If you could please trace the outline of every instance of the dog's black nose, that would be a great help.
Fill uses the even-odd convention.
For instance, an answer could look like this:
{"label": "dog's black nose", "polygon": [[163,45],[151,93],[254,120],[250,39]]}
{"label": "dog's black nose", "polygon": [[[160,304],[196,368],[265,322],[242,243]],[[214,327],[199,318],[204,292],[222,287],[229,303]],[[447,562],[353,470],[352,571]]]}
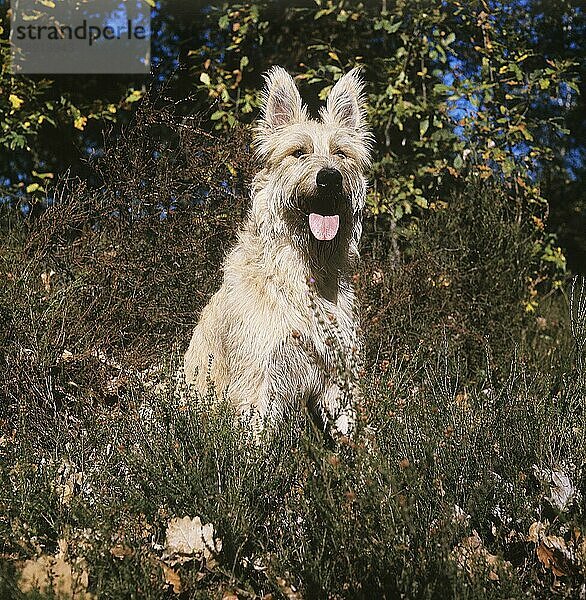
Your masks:
{"label": "dog's black nose", "polygon": [[342,175],[337,169],[329,168],[324,168],[317,173],[316,182],[319,189],[323,191],[328,190],[334,191],[342,188]]}

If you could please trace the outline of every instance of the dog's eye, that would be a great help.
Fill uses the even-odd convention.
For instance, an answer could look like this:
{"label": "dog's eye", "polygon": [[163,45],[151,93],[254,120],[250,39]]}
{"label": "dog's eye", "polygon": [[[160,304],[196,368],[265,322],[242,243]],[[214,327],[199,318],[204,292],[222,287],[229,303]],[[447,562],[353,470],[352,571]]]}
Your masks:
{"label": "dog's eye", "polygon": [[344,151],[340,150],[337,150],[334,154],[339,157],[342,158],[347,158],[347,156]]}
{"label": "dog's eye", "polygon": [[295,151],[291,153],[291,156],[298,158],[302,157],[305,153],[304,149],[303,149],[299,148],[301,149],[296,149]]}

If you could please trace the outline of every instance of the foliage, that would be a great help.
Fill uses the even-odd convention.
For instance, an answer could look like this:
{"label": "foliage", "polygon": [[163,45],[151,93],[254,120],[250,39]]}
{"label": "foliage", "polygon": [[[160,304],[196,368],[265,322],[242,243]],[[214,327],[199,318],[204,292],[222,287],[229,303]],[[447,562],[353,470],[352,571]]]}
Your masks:
{"label": "foliage", "polygon": [[[579,261],[581,245],[579,223],[580,195],[563,193],[580,174],[575,158],[581,151],[581,90],[583,69],[580,53],[583,13],[569,0],[533,0],[513,8],[505,3],[483,1],[439,3],[428,0],[404,0],[357,3],[329,0],[291,5],[272,2],[246,4],[186,3],[168,0],[153,11],[155,81],[164,82],[168,93],[182,101],[186,114],[202,113],[202,127],[226,131],[241,122],[249,123],[257,113],[263,71],[273,64],[282,64],[295,74],[313,107],[340,75],[354,64],[362,64],[368,85],[369,117],[377,142],[368,207],[379,227],[392,230],[399,246],[408,245],[411,225],[437,202],[444,202],[452,189],[467,186],[471,177],[506,183],[515,202],[527,203],[535,224],[544,272],[559,280],[566,267],[564,254],[555,238],[547,233],[550,198],[556,227]],[[11,186],[18,186],[20,198],[43,199],[47,177],[60,175],[70,166],[75,174],[89,176],[85,166],[69,149],[78,145],[83,155],[101,151],[101,133],[105,121],[115,122],[117,132],[140,95],[144,80],[100,78],[84,81],[61,77],[48,81],[7,76],[5,53],[2,88],[12,90],[5,97],[3,117],[7,145],[0,152]],[[71,141],[56,146],[51,123]],[[27,99],[18,110],[7,102],[11,93],[16,102]]]}
{"label": "foliage", "polygon": [[[583,533],[585,525],[581,490],[584,460],[584,371],[574,371],[557,389],[547,377],[513,367],[507,380],[496,384],[490,374],[475,387],[461,384],[456,355],[439,350],[436,363],[395,357],[369,376],[370,387],[360,414],[368,426],[355,438],[329,451],[304,415],[296,415],[258,444],[251,439],[246,422],[235,426],[232,410],[175,389],[174,363],[132,384],[117,406],[74,404],[53,413],[29,398],[5,425],[0,450],[2,569],[3,597],[11,597],[23,567],[53,556],[87,574],[89,591],[101,598],[119,598],[135,593],[145,598],[192,597],[259,597],[364,598],[375,597],[467,598],[574,597],[582,586],[585,562]],[[174,552],[168,537],[178,519],[184,524],[213,524],[205,561],[202,550]]]}
{"label": "foliage", "polygon": [[[55,84],[54,79],[13,75],[10,70],[10,48],[8,40],[8,21],[6,11],[0,9],[0,168],[2,172],[1,188],[3,193],[3,201],[21,205],[27,211],[46,198],[49,187],[47,183],[63,173],[70,165],[57,163],[54,156],[56,147],[55,136],[67,138],[73,148],[87,144],[94,147],[92,136],[84,137],[92,122],[100,128],[121,118],[120,113],[126,113],[142,96],[144,92],[131,88],[117,90],[119,95],[114,102],[103,95],[94,99],[87,92],[87,85],[77,83],[73,89],[66,91],[65,77],[60,76],[61,86]],[[47,149],[47,138],[51,141]],[[59,94],[59,86],[64,91]]]}
{"label": "foliage", "polygon": [[[206,14],[210,34],[201,47],[190,52],[199,82],[216,108],[210,117],[217,129],[233,126],[238,119],[247,122],[253,107],[258,105],[259,74],[273,62],[283,62],[295,72],[300,83],[323,100],[331,86],[348,68],[361,63],[369,86],[369,119],[377,143],[369,208],[382,227],[391,227],[400,236],[407,236],[414,217],[445,200],[451,189],[468,185],[471,179],[505,182],[515,202],[528,204],[537,229],[543,231],[548,207],[536,175],[554,156],[551,140],[569,133],[563,126],[563,112],[552,107],[577,105],[577,64],[569,57],[543,56],[519,26],[523,16],[501,4],[479,2],[439,4],[435,2],[406,1],[358,4],[321,0],[310,7],[287,6],[284,20],[271,19],[272,4],[226,5]],[[565,270],[565,258],[552,237],[544,233],[536,239],[543,260],[559,275]],[[307,44],[307,31],[311,31],[313,43]]]}
{"label": "foliage", "polygon": [[[116,384],[110,392],[101,379],[110,368],[100,360],[104,351],[116,361],[126,349],[126,361],[144,364],[156,360],[165,341],[168,346],[187,323],[192,323],[203,299],[215,283],[218,264],[244,210],[244,196],[235,197],[233,189],[222,184],[236,165],[243,178],[250,181],[248,154],[242,151],[242,142],[237,135],[222,143],[170,113],[168,107],[144,103],[127,134],[118,140],[104,156],[93,161],[93,178],[102,182],[99,192],[74,179],[61,181],[53,192],[59,200],[39,218],[20,223],[9,208],[3,207],[4,226],[10,231],[0,261],[3,284],[0,300],[0,348],[6,367],[23,370],[22,389],[5,381],[4,395],[15,400],[20,394],[44,395],[24,372],[39,367],[39,373],[64,369],[60,358],[65,351],[76,357],[65,369],[83,374],[88,397],[116,395]],[[51,397],[66,398],[70,392],[65,381],[63,387],[51,390]],[[122,161],[129,166],[124,171],[119,168]],[[31,366],[26,356],[34,358]]]}
{"label": "foliage", "polygon": [[368,326],[369,353],[384,358],[398,342],[406,347],[407,351],[432,349],[444,335],[457,350],[472,373],[483,369],[488,349],[497,354],[493,358],[497,369],[507,368],[507,358],[520,345],[519,332],[525,332],[521,350],[531,356],[532,346],[547,354],[563,339],[560,320],[538,306],[535,285],[540,272],[540,235],[533,225],[527,203],[514,203],[505,188],[479,180],[470,182],[465,191],[452,192],[442,204],[436,204],[411,232],[409,258],[401,260],[398,250],[382,255],[376,252],[378,237],[371,237],[373,257],[365,261],[358,286],[360,299]]}

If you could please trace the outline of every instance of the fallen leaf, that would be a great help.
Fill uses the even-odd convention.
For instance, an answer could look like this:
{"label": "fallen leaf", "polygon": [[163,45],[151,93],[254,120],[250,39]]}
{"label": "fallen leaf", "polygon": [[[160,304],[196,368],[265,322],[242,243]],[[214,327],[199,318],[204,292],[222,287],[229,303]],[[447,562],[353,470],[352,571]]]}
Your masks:
{"label": "fallen leaf", "polygon": [[67,546],[64,540],[59,540],[59,552],[54,556],[42,554],[35,559],[28,560],[16,565],[19,572],[18,587],[23,594],[33,591],[40,591],[46,593],[52,593],[61,598],[66,598],[78,600],[92,600],[96,597],[87,591],[89,577],[84,559],[78,559],[72,564],[66,560]]}
{"label": "fallen leaf", "polygon": [[289,600],[302,600],[302,596],[293,585],[289,583],[286,579],[278,576],[275,580],[278,586],[281,593]]}
{"label": "fallen leaf", "polygon": [[161,566],[163,574],[163,579],[167,585],[171,585],[175,594],[179,594],[182,592],[183,588],[180,576],[176,571],[161,561],[159,561],[159,565]]}
{"label": "fallen leaf", "polygon": [[219,554],[222,548],[222,543],[221,539],[214,538],[214,526],[210,523],[202,525],[200,517],[191,518],[186,516],[182,518],[176,517],[170,520],[167,529],[163,560],[171,565],[182,564],[195,559],[198,560],[205,559],[207,563],[213,562],[213,558]]}
{"label": "fallen leaf", "polygon": [[577,555],[576,550],[579,546],[579,536],[576,535],[569,547],[561,536],[547,535],[547,528],[550,524],[547,522],[535,522],[530,526],[527,540],[533,542],[535,545],[536,556],[545,568],[551,570],[556,577],[567,575],[578,571],[580,559]]}
{"label": "fallen leaf", "polygon": [[573,474],[575,470],[571,465],[554,465],[551,469],[546,467],[542,468],[537,465],[533,465],[533,470],[536,477],[548,493],[546,498],[554,508],[563,511],[570,505],[577,495],[577,491],[571,481],[569,474]]}
{"label": "fallen leaf", "polygon": [[484,567],[488,572],[487,576],[489,580],[495,581],[499,581],[499,576],[498,571],[504,569],[510,569],[512,565],[508,562],[495,555],[490,554],[484,545],[477,531],[473,530],[472,535],[462,540],[454,549],[451,554],[453,560],[455,560],[458,567],[464,570],[472,577],[477,576],[477,567]]}
{"label": "fallen leaf", "polygon": [[554,551],[554,549],[548,546],[543,543],[539,543],[536,548],[536,554],[539,560],[545,568],[549,569],[557,576],[561,576],[568,575],[566,571],[561,569],[557,563]]}

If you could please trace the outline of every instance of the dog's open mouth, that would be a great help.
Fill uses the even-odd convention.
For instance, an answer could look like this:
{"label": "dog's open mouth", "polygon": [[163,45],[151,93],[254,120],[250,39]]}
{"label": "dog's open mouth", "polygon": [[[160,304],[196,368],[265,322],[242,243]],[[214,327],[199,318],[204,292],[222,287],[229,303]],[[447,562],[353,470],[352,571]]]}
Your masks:
{"label": "dog's open mouth", "polygon": [[331,195],[319,194],[315,196],[307,199],[304,211],[312,236],[319,241],[330,241],[334,239],[340,230],[341,222],[346,217],[345,202],[344,198],[340,195],[336,194]]}
{"label": "dog's open mouth", "polygon": [[339,215],[326,215],[326,216],[313,212],[309,214],[309,225],[311,232],[315,238],[321,241],[330,241],[335,237],[338,231],[340,222]]}

